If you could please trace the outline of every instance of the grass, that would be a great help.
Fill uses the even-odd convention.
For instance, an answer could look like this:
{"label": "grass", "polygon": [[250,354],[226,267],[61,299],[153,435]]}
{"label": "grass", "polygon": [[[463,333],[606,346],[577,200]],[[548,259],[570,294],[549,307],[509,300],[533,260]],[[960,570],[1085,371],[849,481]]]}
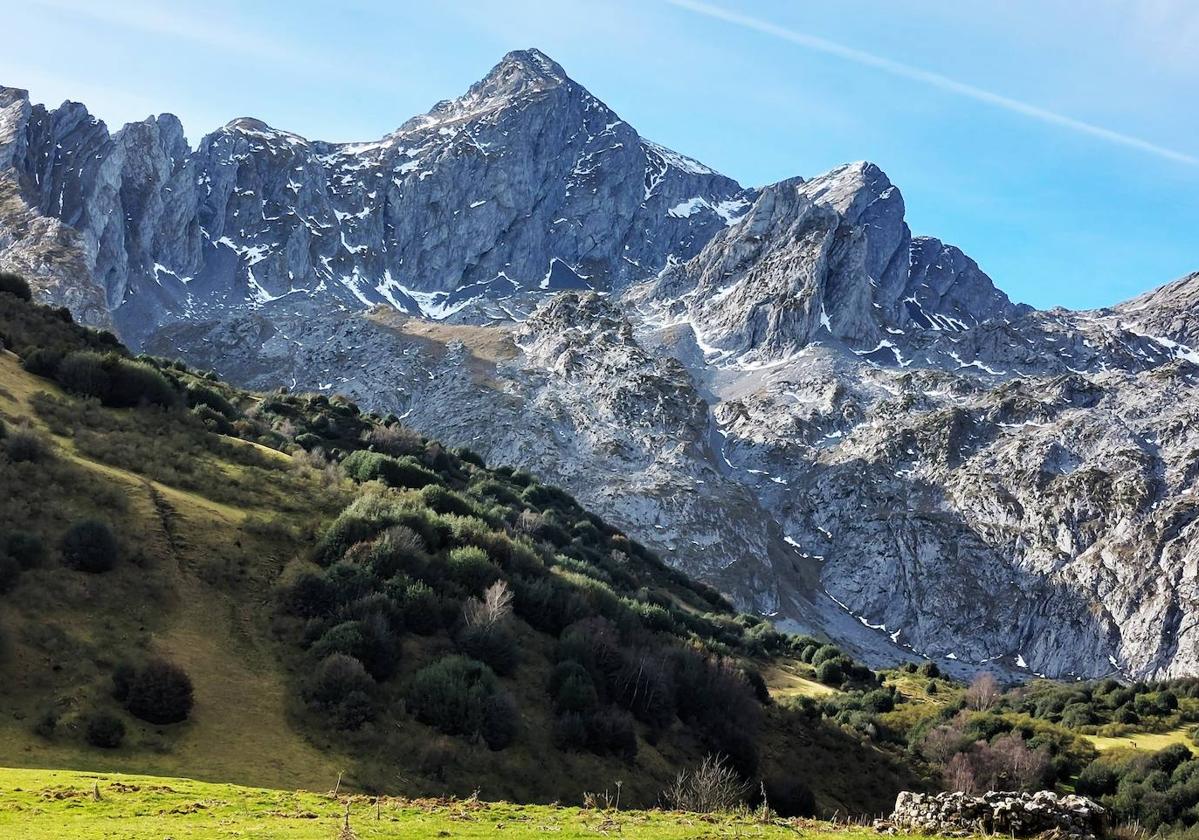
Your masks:
{"label": "grass", "polygon": [[778,700],[802,696],[821,698],[837,694],[838,690],[814,679],[810,668],[791,660],[784,660],[768,668],[762,673],[772,696]]}
{"label": "grass", "polygon": [[798,838],[820,835],[848,840],[861,840],[878,836],[869,828],[803,820],[764,820],[752,815],[713,816],[656,811],[592,810],[548,805],[532,806],[465,800],[339,798],[332,795],[243,787],[178,778],[31,769],[0,769],[0,835],[28,840],[96,840],[119,837],[123,840],[187,840],[191,838],[285,838],[297,840],[335,840],[342,829],[348,804],[352,830],[358,838],[503,837],[517,838],[554,836],[563,840],[614,835],[631,838]]}
{"label": "grass", "polygon": [[1195,728],[1193,724],[1189,724],[1164,733],[1144,732],[1136,732],[1117,737],[1109,737],[1094,735],[1084,735],[1099,751],[1106,751],[1120,749],[1127,749],[1150,752],[1158,751],[1177,743],[1181,743],[1191,749],[1192,753],[1199,755],[1199,748],[1191,738],[1191,733]]}

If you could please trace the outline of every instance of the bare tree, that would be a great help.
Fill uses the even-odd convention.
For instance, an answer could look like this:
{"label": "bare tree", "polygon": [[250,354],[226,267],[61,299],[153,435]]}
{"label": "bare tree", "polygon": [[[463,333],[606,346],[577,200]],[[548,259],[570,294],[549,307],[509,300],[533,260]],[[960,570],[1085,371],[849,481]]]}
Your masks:
{"label": "bare tree", "polygon": [[945,767],[944,774],[946,784],[951,790],[972,793],[976,792],[976,778],[974,769],[969,757],[966,753],[957,753],[951,757]]}
{"label": "bare tree", "polygon": [[990,709],[996,702],[1000,694],[1000,689],[996,678],[989,672],[983,672],[977,676],[966,691],[964,697],[967,706],[977,711],[984,711]]}
{"label": "bare tree", "polygon": [[707,755],[697,768],[680,772],[673,783],[662,793],[662,798],[667,807],[672,810],[700,813],[716,813],[731,811],[744,800],[749,790],[748,786],[726,762],[723,757]]}
{"label": "bare tree", "polygon": [[485,592],[482,599],[472,597],[466,601],[463,607],[463,616],[467,627],[492,627],[505,621],[512,613],[513,594],[506,581],[501,579],[492,584]]}

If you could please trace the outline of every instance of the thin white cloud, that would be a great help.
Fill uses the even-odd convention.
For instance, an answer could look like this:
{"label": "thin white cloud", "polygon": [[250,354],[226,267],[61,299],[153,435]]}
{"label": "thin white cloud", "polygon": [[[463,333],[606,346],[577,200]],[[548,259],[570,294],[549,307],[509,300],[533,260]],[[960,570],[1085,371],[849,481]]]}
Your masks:
{"label": "thin white cloud", "polygon": [[1149,141],[1061,114],[929,71],[757,18],[697,0],[663,0],[668,4],[702,16],[721,21],[787,41],[813,51],[833,56],[896,76],[909,79],[1018,114],[1187,165],[1199,166],[1199,157],[1153,143]]}

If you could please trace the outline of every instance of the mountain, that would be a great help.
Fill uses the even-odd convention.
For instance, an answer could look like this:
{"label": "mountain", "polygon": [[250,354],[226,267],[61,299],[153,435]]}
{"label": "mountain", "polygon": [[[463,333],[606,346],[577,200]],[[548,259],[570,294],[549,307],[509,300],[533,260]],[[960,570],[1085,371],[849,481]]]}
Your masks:
{"label": "mountain", "polygon": [[556,483],[683,569],[786,628],[833,637],[873,664],[930,656],[959,674],[985,668],[1010,675],[1166,677],[1199,672],[1195,531],[1195,276],[1108,310],[1043,312],[1011,301],[965,252],[908,228],[902,194],[877,165],[863,162],[753,190],[643,138],[544,55],[531,50],[509,54],[480,82],[377,142],[327,145],[241,118],[187,149],[175,118],[162,116],[111,134],[78,104],[48,111],[6,88],[0,120],[0,264],[32,274],[40,299],[66,305],[87,323],[110,324],[136,348],[186,359],[247,386],[342,393],[440,439]]}
{"label": "mountain", "polygon": [[[11,87],[0,92],[3,168],[16,211],[57,219],[79,234],[71,247],[101,292],[124,338],[136,344],[164,321],[202,319],[237,311],[313,306],[313,311],[385,304],[413,314],[445,317],[481,297],[502,299],[530,289],[618,288],[661,268],[669,257],[689,258],[719,229],[747,207],[752,193],[706,167],[644,139],[545,56],[536,50],[512,53],[461,98],[439,104],[377,142],[338,144],[311,141],[250,118],[236,119],[188,149],[179,121],[168,114],[111,133],[76,102],[48,112]],[[7,257],[53,288],[62,285],[53,266]]]}

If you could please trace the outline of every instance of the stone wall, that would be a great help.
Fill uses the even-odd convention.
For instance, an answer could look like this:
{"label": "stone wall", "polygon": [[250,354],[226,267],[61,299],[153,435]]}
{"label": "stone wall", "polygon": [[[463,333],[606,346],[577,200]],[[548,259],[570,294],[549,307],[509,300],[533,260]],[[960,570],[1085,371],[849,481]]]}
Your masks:
{"label": "stone wall", "polygon": [[1087,798],[1073,795],[1060,796],[1047,790],[1035,793],[991,792],[976,796],[958,792],[949,793],[923,794],[905,791],[899,794],[894,811],[886,825],[898,829],[945,834],[999,834],[1018,837],[1030,837],[1045,834],[1087,840],[1104,837],[1107,830],[1106,812],[1102,807]]}

